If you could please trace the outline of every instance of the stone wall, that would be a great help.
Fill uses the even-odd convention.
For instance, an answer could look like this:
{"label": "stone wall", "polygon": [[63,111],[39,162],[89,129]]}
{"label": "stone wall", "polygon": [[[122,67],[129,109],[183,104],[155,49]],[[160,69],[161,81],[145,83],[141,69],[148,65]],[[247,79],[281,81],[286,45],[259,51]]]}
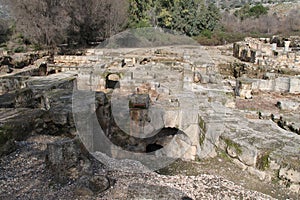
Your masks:
{"label": "stone wall", "polygon": [[281,77],[270,80],[253,79],[243,78],[238,78],[236,82],[236,87],[235,91],[236,95],[242,97],[250,98],[252,97],[251,92],[254,90],[266,91],[271,92],[289,93],[294,94],[299,94],[300,92],[300,77]]}

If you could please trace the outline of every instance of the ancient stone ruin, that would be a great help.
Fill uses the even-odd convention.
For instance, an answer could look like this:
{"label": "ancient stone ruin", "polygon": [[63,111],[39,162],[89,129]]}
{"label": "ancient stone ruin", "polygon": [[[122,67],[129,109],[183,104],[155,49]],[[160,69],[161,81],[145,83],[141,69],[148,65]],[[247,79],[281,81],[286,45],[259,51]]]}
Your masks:
{"label": "ancient stone ruin", "polygon": [[[53,63],[46,57],[41,58],[28,67],[14,70],[0,76],[0,104],[1,108],[0,125],[0,156],[6,155],[16,149],[15,141],[20,141],[30,135],[38,134],[63,135],[69,138],[79,137],[87,150],[101,161],[109,163],[111,158],[123,160],[131,158],[147,166],[150,159],[164,157],[192,161],[209,159],[224,154],[238,167],[249,172],[261,180],[268,182],[276,181],[297,193],[300,188],[300,134],[300,111],[299,43],[292,43],[291,39],[274,45],[275,40],[247,38],[244,42],[233,44],[233,57],[228,55],[228,49],[207,49],[197,46],[180,46],[155,48],[89,49],[82,56],[54,56]],[[48,145],[48,164],[51,169],[62,168],[72,168],[72,166],[63,167],[59,162],[60,154],[53,150],[56,143]],[[68,152],[75,146],[67,141],[57,145],[60,152],[66,150],[63,154],[76,167],[79,161]],[[149,154],[148,160],[138,158],[140,154]],[[69,172],[61,170],[63,182]],[[128,158],[128,152],[134,156]],[[108,187],[107,184],[99,189]]]}

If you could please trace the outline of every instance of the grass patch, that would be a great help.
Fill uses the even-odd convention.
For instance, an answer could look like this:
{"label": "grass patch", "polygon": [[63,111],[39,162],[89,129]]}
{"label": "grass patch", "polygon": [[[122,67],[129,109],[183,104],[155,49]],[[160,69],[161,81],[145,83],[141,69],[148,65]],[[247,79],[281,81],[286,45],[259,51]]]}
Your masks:
{"label": "grass patch", "polygon": [[240,145],[236,143],[229,139],[225,138],[223,138],[224,142],[226,143],[227,147],[231,147],[232,148],[236,150],[234,151],[238,154],[236,155],[240,155],[242,154],[242,150]]}
{"label": "grass patch", "polygon": [[200,134],[199,138],[199,142],[200,146],[203,146],[205,139],[205,134]]}
{"label": "grass patch", "polygon": [[160,169],[155,172],[159,173],[157,174],[166,175],[172,176],[177,175],[196,176],[199,175],[199,171],[196,164],[186,161],[184,161],[180,159],[177,160],[168,166],[164,168]]}
{"label": "grass patch", "polygon": [[21,53],[26,51],[26,50],[24,46],[19,46],[13,49],[14,54],[15,53]]}
{"label": "grass patch", "polygon": [[269,168],[270,167],[269,158],[270,153],[269,152],[266,152],[262,153],[262,154],[258,156],[257,160],[256,167],[261,170],[265,170]]}
{"label": "grass patch", "polygon": [[231,161],[231,159],[225,151],[221,150],[218,151],[218,156],[223,159],[227,161]]}

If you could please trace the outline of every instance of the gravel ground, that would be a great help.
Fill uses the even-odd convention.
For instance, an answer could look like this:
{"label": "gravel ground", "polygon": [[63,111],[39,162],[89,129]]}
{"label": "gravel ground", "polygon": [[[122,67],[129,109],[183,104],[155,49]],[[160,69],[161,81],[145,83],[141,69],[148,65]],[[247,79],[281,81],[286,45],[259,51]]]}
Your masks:
{"label": "gravel ground", "polygon": [[104,192],[95,194],[87,190],[80,190],[80,186],[76,180],[71,181],[65,185],[61,185],[55,182],[52,175],[47,168],[45,162],[45,151],[47,143],[56,141],[61,139],[60,137],[44,136],[34,136],[25,141],[18,143],[19,147],[17,151],[0,159],[0,199],[81,199],[274,199],[264,194],[254,191],[248,190],[225,179],[217,176],[204,174],[196,176],[187,176],[181,175],[171,176],[159,175],[153,172],[141,173],[131,173],[119,171],[110,171],[104,168],[98,169],[98,173],[101,173],[109,178],[110,182],[110,188]]}

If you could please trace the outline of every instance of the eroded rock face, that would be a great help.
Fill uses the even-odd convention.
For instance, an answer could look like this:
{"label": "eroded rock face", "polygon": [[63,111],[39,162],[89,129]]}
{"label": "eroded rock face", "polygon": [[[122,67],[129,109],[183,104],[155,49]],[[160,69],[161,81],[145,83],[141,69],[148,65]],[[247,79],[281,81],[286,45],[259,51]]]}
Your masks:
{"label": "eroded rock face", "polygon": [[7,86],[7,89],[0,96],[0,107],[1,111],[0,120],[1,132],[0,136],[1,144],[0,156],[10,153],[15,149],[15,141],[22,140],[32,134],[47,134],[54,135],[71,134],[75,132],[75,127],[72,114],[72,90],[74,85],[72,75],[67,78],[65,77],[56,77],[53,74],[53,77],[43,77],[43,79],[36,77],[25,77],[21,78],[17,76],[4,77],[0,79],[2,88]]}

